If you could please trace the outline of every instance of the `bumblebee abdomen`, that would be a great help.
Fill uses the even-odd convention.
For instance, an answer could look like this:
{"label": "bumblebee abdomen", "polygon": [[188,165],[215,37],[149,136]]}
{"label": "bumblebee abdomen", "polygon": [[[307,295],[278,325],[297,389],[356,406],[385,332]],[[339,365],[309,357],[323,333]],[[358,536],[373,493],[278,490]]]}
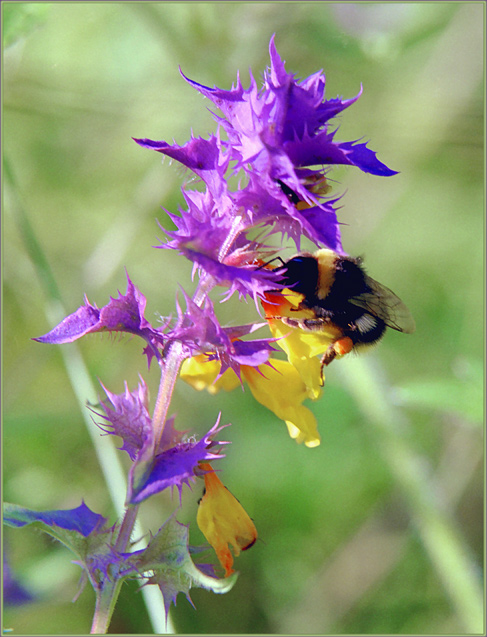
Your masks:
{"label": "bumblebee abdomen", "polygon": [[352,321],[344,331],[345,335],[350,337],[355,345],[364,344],[372,344],[378,341],[384,334],[386,327],[386,323],[380,318],[367,312],[363,312],[359,317]]}

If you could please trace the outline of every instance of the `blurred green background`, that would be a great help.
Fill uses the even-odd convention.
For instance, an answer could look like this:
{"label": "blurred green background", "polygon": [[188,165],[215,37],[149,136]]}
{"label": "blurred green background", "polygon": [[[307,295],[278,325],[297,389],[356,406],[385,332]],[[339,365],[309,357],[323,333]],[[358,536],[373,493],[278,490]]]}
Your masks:
{"label": "blurred green background", "polygon": [[[341,116],[337,140],[368,139],[381,160],[400,174],[382,179],[351,168],[335,170],[336,193],[346,192],[340,213],[345,251],[364,255],[369,274],[394,290],[412,310],[418,329],[412,337],[389,331],[379,348],[355,360],[349,357],[328,368],[324,398],[311,406],[319,421],[322,445],[310,450],[291,441],[283,424],[253,400],[249,391],[211,397],[178,384],[172,409],[178,429],[206,433],[221,409],[230,445],[220,465],[225,483],[254,518],[261,541],[236,560],[240,578],[230,594],[219,596],[198,589],[191,592],[197,611],[181,595],[172,618],[179,633],[344,634],[425,634],[482,632],[476,614],[483,562],[484,214],[484,2],[362,4],[309,2],[2,3],[3,47],[3,495],[5,500],[36,509],[72,508],[84,498],[89,507],[115,521],[113,509],[59,349],[29,340],[48,331],[55,322],[39,272],[29,255],[26,238],[29,227],[39,242],[60,289],[66,314],[78,309],[84,294],[99,307],[126,287],[125,268],[148,300],[146,316],[153,324],[173,311],[178,285],[192,292],[191,264],[172,252],[152,249],[162,234],[156,220],[165,223],[163,207],[174,212],[182,201],[180,187],[191,175],[132,142],[131,136],[183,141],[215,130],[208,103],[180,78],[178,67],[201,84],[230,88],[239,69],[245,87],[250,66],[257,80],[268,63],[268,43],[272,32],[287,69],[303,79],[323,67],[327,77],[326,97],[353,97],[363,84],[364,95]],[[37,598],[32,604],[4,609],[4,626],[17,634],[85,634],[90,628],[94,596],[87,588],[74,605],[80,571],[64,548],[29,528],[17,531],[6,529],[3,541],[16,576]],[[122,392],[124,379],[133,388],[142,373],[155,397],[159,378],[155,365],[148,373],[140,341],[96,336],[78,342],[93,381],[98,378],[113,392]],[[152,629],[136,583],[124,586],[110,633],[150,633]],[[142,526],[155,532],[177,504],[177,495],[160,494],[141,506]],[[194,521],[201,485],[185,491],[179,520],[189,524],[192,544],[204,541]],[[217,309],[223,323],[254,321],[256,308],[233,300]],[[464,576],[473,590],[458,583]]]}

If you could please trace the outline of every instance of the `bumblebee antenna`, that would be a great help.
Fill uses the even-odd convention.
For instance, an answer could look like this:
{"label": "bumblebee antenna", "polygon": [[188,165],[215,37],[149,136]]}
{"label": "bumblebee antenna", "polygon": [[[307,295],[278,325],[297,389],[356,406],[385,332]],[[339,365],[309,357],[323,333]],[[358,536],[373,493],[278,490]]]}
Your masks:
{"label": "bumblebee antenna", "polygon": [[285,262],[283,260],[280,256],[277,256],[264,263],[260,265],[256,268],[257,270],[260,269],[264,268],[271,264],[272,262],[276,261],[280,261],[281,265],[281,266],[285,266]]}

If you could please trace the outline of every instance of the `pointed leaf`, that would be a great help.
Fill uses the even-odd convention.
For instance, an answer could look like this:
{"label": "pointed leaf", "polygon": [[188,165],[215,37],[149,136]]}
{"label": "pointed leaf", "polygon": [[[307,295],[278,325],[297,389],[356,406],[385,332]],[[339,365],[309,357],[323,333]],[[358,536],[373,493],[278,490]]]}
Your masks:
{"label": "pointed leaf", "polygon": [[167,617],[171,603],[176,603],[177,596],[180,592],[184,593],[190,602],[189,592],[192,587],[200,587],[221,594],[228,592],[235,584],[238,574],[234,574],[230,577],[222,579],[209,576],[198,569],[191,559],[188,543],[188,527],[178,522],[172,515],[149,543],[145,550],[128,555],[126,561],[132,561],[135,567],[139,572],[152,571],[153,575],[149,579],[149,583],[158,585],[163,595],[165,608]]}

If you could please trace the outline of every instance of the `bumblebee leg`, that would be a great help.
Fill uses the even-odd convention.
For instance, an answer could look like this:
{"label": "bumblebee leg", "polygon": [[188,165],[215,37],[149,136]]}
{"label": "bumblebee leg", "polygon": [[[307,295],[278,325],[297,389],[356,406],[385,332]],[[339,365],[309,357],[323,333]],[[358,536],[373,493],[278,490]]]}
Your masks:
{"label": "bumblebee leg", "polygon": [[323,377],[323,368],[328,365],[334,360],[337,355],[342,356],[348,353],[353,349],[354,345],[352,340],[348,337],[342,337],[331,344],[326,351],[323,356],[321,362],[321,366],[320,370],[321,376],[321,385],[323,386],[324,382]]}

